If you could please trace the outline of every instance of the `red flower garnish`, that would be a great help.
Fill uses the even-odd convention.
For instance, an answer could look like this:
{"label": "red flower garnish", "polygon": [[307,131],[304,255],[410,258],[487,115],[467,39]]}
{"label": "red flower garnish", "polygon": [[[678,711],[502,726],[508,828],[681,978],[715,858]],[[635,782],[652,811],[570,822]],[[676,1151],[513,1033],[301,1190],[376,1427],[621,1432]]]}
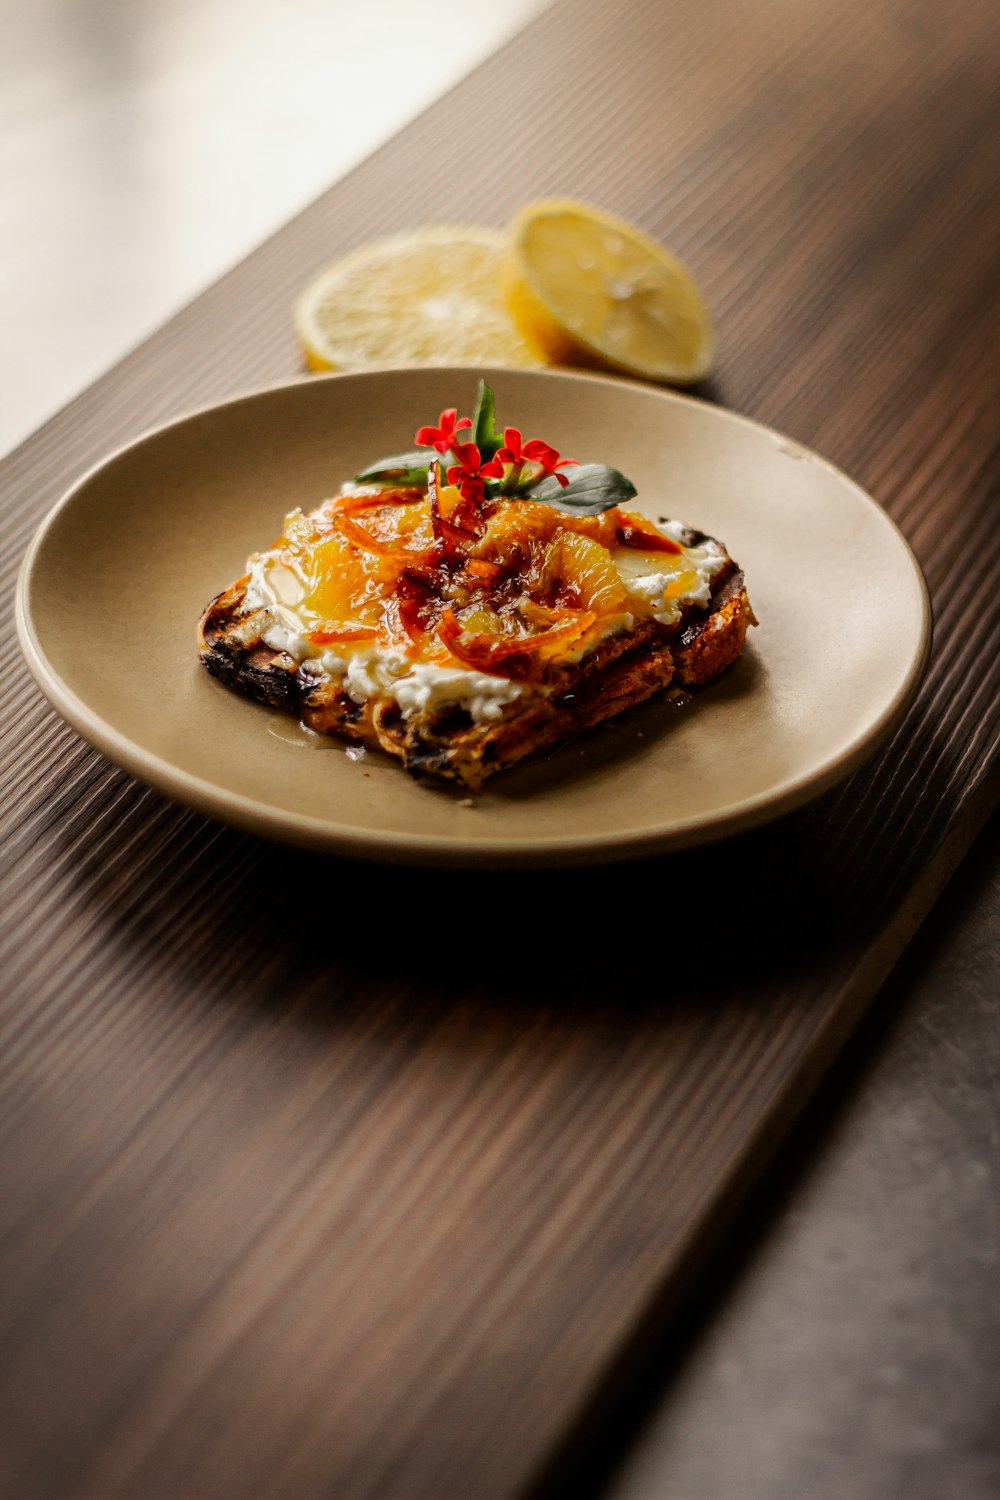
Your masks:
{"label": "red flower garnish", "polygon": [[456,465],[450,466],[447,471],[447,477],[450,484],[458,487],[464,500],[473,504],[479,504],[483,499],[485,487],[482,475],[491,473],[492,463],[482,467],[480,450],[475,443],[454,444],[454,452],[459,461]]}
{"label": "red flower garnish", "polygon": [[504,446],[499,449],[496,458],[503,463],[520,465],[527,461],[534,461],[540,452],[548,452],[548,445],[536,439],[524,444],[521,431],[514,427],[506,427],[504,431]]}
{"label": "red flower garnish", "polygon": [[[544,444],[538,444],[545,452],[540,452],[532,460],[541,464],[541,473],[540,478],[551,476],[555,477],[561,487],[567,487],[570,481],[567,476],[557,471],[565,468],[578,465],[578,461],[574,459],[562,459],[558,451]],[[533,448],[537,445],[533,443],[525,446]]]}
{"label": "red flower garnish", "polygon": [[415,433],[415,441],[418,445],[434,447],[442,455],[454,446],[455,432],[472,427],[471,419],[466,417],[456,421],[457,409],[453,408],[441,412],[438,427],[424,426]]}
{"label": "red flower garnish", "polygon": [[449,468],[448,473],[449,481],[454,483],[453,474],[464,472],[475,478],[479,473],[481,466],[481,455],[478,446],[473,442],[455,444],[454,451],[458,464]]}
{"label": "red flower garnish", "polygon": [[520,430],[514,427],[506,427],[504,431],[504,446],[498,450],[494,462],[502,466],[510,464],[513,469],[509,484],[511,490],[516,489],[524,463],[538,464],[540,470],[529,482],[529,488],[552,474],[561,486],[567,487],[569,479],[557,470],[576,465],[577,461],[573,459],[562,459],[558,451],[540,439],[532,439],[525,443]]}

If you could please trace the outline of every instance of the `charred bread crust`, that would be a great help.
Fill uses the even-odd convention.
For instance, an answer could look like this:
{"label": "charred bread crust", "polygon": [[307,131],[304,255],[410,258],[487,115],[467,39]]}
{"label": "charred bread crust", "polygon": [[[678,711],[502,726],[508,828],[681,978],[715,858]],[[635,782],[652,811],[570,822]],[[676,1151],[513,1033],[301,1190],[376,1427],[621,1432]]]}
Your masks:
{"label": "charred bread crust", "polygon": [[687,687],[705,686],[714,681],[737,660],[744,647],[748,628],[757,623],[747,594],[743,572],[734,567],[713,593],[710,608],[698,618],[683,619],[673,645],[677,681]]}
{"label": "charred bread crust", "polygon": [[[289,654],[269,648],[260,637],[267,626],[267,610],[245,607],[246,578],[241,578],[213,600],[202,617],[199,633],[200,657],[211,675],[261,701],[297,714],[309,728],[379,748],[402,760],[410,774],[451,780],[476,791],[487,777],[539,751],[551,748],[641,702],[676,682],[688,687],[706,686],[735,662],[743,648],[748,626],[756,623],[747,595],[743,575],[732,560],[716,577],[708,608],[687,605],[678,625],[668,628],[646,619],[630,631],[608,637],[578,663],[564,665],[551,672],[542,688],[525,683],[523,694],[505,707],[501,719],[476,725],[464,710],[452,706],[403,715],[393,699],[381,698],[358,704],[331,679],[310,677]],[[691,546],[705,539],[702,533],[689,532],[683,541]]]}
{"label": "charred bread crust", "polygon": [[673,675],[673,662],[668,647],[623,653],[605,672],[592,674],[572,692],[529,692],[506,708],[502,721],[473,725],[466,715],[447,714],[402,716],[395,712],[377,711],[379,736],[382,747],[400,756],[412,774],[435,776],[457,781],[475,791],[489,775],[511,766],[525,757],[553,747],[640,702],[669,685]]}
{"label": "charred bread crust", "polygon": [[291,657],[273,650],[262,641],[260,632],[266,627],[263,611],[246,610],[245,591],[249,580],[247,576],[238,580],[209,604],[200,621],[198,638],[201,660],[213,676],[259,700],[280,708],[295,710],[300,706],[302,693],[297,664]]}

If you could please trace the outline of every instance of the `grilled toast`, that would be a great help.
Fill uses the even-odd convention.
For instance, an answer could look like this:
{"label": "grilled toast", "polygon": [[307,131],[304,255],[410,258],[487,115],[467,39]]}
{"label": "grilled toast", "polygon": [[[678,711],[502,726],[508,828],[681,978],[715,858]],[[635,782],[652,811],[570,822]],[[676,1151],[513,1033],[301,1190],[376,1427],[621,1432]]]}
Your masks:
{"label": "grilled toast", "polygon": [[[617,508],[592,527],[610,541],[626,535],[631,543],[629,559],[712,557],[712,574],[704,601],[680,598],[667,623],[634,592],[608,627],[594,609],[578,611],[590,623],[561,650],[548,648],[540,661],[530,654],[533,643],[554,628],[515,636],[508,626],[513,611],[496,615],[509,629],[498,637],[504,653],[496,662],[461,649],[467,633],[452,634],[453,655],[440,644],[441,617],[482,623],[478,591],[462,581],[469,563],[451,568],[421,625],[426,658],[426,627],[437,615],[438,633],[423,673],[454,674],[463,693],[405,692],[414,659],[403,649],[409,642],[373,637],[354,651],[389,657],[390,671],[373,680],[369,665],[348,674],[342,668],[351,643],[323,630],[310,655],[303,655],[303,637],[288,631],[287,606],[261,596],[261,555],[252,560],[255,570],[236,581],[208,605],[200,624],[199,645],[203,663],[215,677],[259,700],[294,713],[311,729],[343,737],[396,755],[413,775],[448,779],[476,791],[489,776],[534,753],[548,749],[674,685],[697,689],[711,683],[739,657],[753,616],[741,570],[721,545],[702,534],[671,524],[676,553],[642,553],[641,540],[655,529],[639,515]],[[586,530],[549,529],[544,543],[531,539],[531,502],[512,501],[523,513],[512,516],[510,529],[522,538],[504,557],[503,586],[507,599],[532,593],[551,617],[568,596],[576,606],[599,602],[582,596],[563,575],[555,585],[545,569],[560,535],[586,536]],[[320,529],[338,514],[336,500],[311,518],[292,517],[286,532],[314,520]],[[349,531],[348,552],[358,548],[364,554],[356,526]],[[398,499],[368,508],[368,524]],[[481,702],[476,698],[485,677],[496,683]],[[480,540],[474,551],[489,562],[492,549]],[[630,577],[649,595],[648,573]],[[524,630],[526,612],[522,601],[517,624]],[[525,655],[506,648],[524,641]],[[470,637],[482,645],[482,631]]]}

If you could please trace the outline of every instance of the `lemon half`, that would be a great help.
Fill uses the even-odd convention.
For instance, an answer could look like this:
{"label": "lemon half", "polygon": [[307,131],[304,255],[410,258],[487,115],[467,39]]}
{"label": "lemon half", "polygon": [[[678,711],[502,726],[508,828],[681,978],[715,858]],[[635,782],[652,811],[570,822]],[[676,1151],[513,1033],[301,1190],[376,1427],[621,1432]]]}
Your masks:
{"label": "lemon half", "polygon": [[509,241],[504,233],[477,227],[433,226],[369,243],[327,267],[302,293],[294,306],[294,326],[309,368],[351,370],[383,365],[486,364],[527,367],[543,362],[513,320],[503,295],[502,276]]}
{"label": "lemon half", "polygon": [[715,345],[708,309],[691,274],[679,260],[632,225],[590,205],[566,198],[531,202],[520,211],[510,228],[510,248],[505,271],[505,293],[511,314],[537,356],[548,363],[595,365],[654,380],[688,383],[704,378],[713,364]]}

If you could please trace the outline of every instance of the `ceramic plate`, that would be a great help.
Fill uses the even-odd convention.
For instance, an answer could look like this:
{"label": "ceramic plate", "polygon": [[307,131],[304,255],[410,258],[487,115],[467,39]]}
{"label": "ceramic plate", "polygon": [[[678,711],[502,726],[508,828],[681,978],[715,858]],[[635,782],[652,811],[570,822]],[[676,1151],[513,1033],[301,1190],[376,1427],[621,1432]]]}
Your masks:
{"label": "ceramic plate", "polygon": [[[565,862],[612,858],[699,842],[770,819],[831,785],[859,765],[896,726],[916,690],[929,646],[929,609],[922,574],[902,537],[876,503],[835,468],[774,432],[708,404],[628,382],[568,373],[426,369],[307,379],[244,396],[161,427],[114,454],[78,482],[43,523],[24,562],[18,589],[18,629],[28,664],[51,703],[87,740],[128,771],[181,801],[263,834],[333,851],[383,859],[475,864]],[[473,800],[452,788],[414,782],[395,761],[374,752],[352,760],[342,743],[305,734],[291,719],[223,687],[200,667],[194,646],[197,622],[206,602],[242,572],[247,554],[271,542],[289,508],[314,506],[370,460],[409,446],[414,429],[447,406],[471,409],[480,372],[495,386],[500,420],[546,438],[567,455],[616,465],[637,484],[644,513],[675,516],[722,540],[742,565],[759,623],[737,668],[683,706],[655,700],[547,755],[498,776]]]}

